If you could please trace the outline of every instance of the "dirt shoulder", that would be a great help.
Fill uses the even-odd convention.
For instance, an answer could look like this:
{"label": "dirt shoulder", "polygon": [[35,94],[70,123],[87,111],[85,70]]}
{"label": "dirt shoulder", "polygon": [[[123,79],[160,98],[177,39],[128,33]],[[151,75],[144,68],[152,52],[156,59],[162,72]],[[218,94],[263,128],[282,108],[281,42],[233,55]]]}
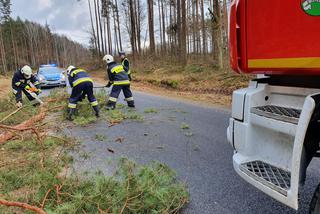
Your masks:
{"label": "dirt shoulder", "polygon": [[[222,108],[231,108],[231,95],[232,91],[226,92],[217,88],[213,88],[210,90],[200,90],[196,88],[191,88],[187,90],[177,88],[173,88],[169,86],[158,84],[148,80],[142,79],[135,75],[135,76],[132,82],[132,86],[133,90],[140,92],[148,93],[180,100],[186,102],[192,102],[190,103],[206,106]],[[107,81],[105,77],[105,73],[102,69],[98,71],[95,71],[90,73],[93,79],[98,83],[104,85]]]}
{"label": "dirt shoulder", "polygon": [[11,79],[7,77],[3,76],[0,76],[0,97],[4,97],[8,95],[7,94],[10,92],[11,88]]}

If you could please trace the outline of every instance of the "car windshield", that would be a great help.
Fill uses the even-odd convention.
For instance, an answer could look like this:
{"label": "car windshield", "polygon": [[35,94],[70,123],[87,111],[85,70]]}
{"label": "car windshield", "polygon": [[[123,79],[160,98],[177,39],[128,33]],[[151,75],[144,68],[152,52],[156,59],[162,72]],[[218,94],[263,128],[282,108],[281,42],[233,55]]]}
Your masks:
{"label": "car windshield", "polygon": [[60,68],[54,67],[48,67],[46,68],[39,68],[39,74],[55,74],[62,73],[62,70],[58,69]]}

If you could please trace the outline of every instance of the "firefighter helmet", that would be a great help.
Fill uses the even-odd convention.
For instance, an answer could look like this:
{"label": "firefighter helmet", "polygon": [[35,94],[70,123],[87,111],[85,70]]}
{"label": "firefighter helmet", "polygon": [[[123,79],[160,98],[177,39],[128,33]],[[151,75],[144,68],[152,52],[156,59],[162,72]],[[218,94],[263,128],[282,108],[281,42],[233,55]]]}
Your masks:
{"label": "firefighter helmet", "polygon": [[70,75],[71,71],[76,68],[75,66],[71,65],[69,66],[68,66],[67,70],[67,74]]}
{"label": "firefighter helmet", "polygon": [[103,57],[103,61],[106,61],[107,64],[114,62],[114,57],[111,55],[106,55]]}
{"label": "firefighter helmet", "polygon": [[26,79],[30,79],[32,75],[32,70],[30,66],[26,65],[22,67],[21,72]]}

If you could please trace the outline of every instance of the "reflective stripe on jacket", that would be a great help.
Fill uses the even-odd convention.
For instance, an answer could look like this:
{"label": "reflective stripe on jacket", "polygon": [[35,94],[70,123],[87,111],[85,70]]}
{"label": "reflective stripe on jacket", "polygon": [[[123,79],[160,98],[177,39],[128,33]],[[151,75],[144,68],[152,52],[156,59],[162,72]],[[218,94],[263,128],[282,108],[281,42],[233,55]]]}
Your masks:
{"label": "reflective stripe on jacket", "polygon": [[92,82],[93,84],[93,81],[89,76],[85,70],[81,69],[75,69],[73,70],[72,70],[68,77],[69,83],[71,87],[74,87],[80,84],[80,83],[87,82]]}
{"label": "reflective stripe on jacket", "polygon": [[113,63],[108,64],[108,70],[107,68],[108,75],[110,82],[113,82],[113,85],[126,85],[130,84],[130,81],[128,75],[123,66],[117,63],[113,62]]}
{"label": "reflective stripe on jacket", "polygon": [[128,75],[132,74],[131,73],[130,68],[130,63],[128,59],[126,58],[124,58],[121,63]]}
{"label": "reflective stripe on jacket", "polygon": [[36,87],[38,88],[41,85],[36,77],[37,76],[32,75],[30,79],[26,79],[19,69],[18,71],[14,73],[14,75],[12,79],[12,88],[16,90],[19,89],[23,89],[28,85],[31,83]]}

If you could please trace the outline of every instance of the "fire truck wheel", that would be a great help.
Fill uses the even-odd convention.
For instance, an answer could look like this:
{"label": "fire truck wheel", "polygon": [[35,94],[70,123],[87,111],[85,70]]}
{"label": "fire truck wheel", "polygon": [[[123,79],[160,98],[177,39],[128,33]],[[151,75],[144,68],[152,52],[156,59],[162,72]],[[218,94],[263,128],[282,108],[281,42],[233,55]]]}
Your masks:
{"label": "fire truck wheel", "polygon": [[319,184],[316,189],[313,195],[311,202],[310,201],[309,212],[311,214],[320,214],[320,184]]}

